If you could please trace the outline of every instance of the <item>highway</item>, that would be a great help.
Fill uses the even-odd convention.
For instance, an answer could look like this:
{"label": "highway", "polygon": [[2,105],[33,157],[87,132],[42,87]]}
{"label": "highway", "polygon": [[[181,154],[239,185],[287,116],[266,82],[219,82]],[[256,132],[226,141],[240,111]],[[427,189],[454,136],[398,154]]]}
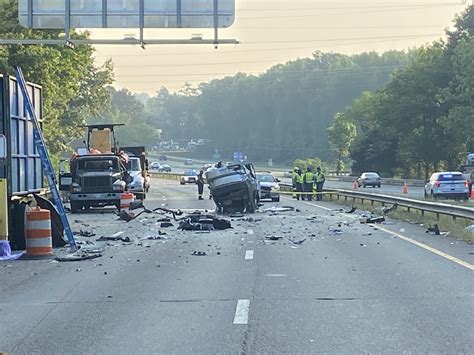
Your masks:
{"label": "highway", "polygon": [[[359,191],[371,193],[386,194],[386,195],[403,197],[422,200],[425,200],[424,195],[424,188],[419,186],[408,186],[408,193],[404,193],[401,186],[385,184],[382,184],[381,188],[375,188],[371,187],[363,188],[359,188]],[[173,172],[180,173],[189,169],[194,169],[198,170],[207,162],[199,160],[193,160],[193,165],[184,165],[184,158],[176,158],[172,157],[173,160],[164,162],[161,163],[170,165]],[[353,182],[336,181],[328,178],[325,184],[325,188],[333,188],[350,190],[354,190]],[[275,171],[274,174],[284,183],[291,183],[291,179],[283,177],[283,173],[280,171]],[[470,200],[469,202],[459,202],[452,200],[444,200],[443,203],[451,203],[463,205],[474,205],[474,200]],[[156,159],[152,161],[159,161]],[[265,170],[262,168],[259,170]]]}
{"label": "highway", "polygon": [[[176,226],[162,229],[157,221],[162,215],[144,214],[132,222],[117,221],[112,211],[96,211],[69,216],[73,230],[92,229],[97,237],[77,237],[82,242],[122,231],[132,242],[94,242],[105,249],[104,255],[94,260],[62,263],[49,260],[25,260],[0,263],[0,352],[10,354],[132,354],[239,353],[243,354],[282,353],[312,354],[317,353],[471,353],[474,336],[472,329],[474,285],[473,280],[474,246],[449,237],[426,234],[424,227],[391,220],[382,225],[372,226],[359,223],[359,215],[336,212],[337,206],[327,202],[309,203],[284,198],[278,206],[289,205],[299,210],[271,213],[263,210],[277,204],[267,203],[251,219],[232,218],[233,229],[206,233],[177,231]],[[151,192],[144,204],[150,208],[162,206],[186,209],[213,209],[211,200],[198,201],[195,185],[181,186],[175,181],[153,179]],[[161,240],[149,240],[145,238],[159,235],[159,231],[166,233]],[[193,251],[204,251],[206,256],[192,256]],[[283,237],[273,241],[265,240],[269,236]],[[300,245],[290,242],[304,240]]]}

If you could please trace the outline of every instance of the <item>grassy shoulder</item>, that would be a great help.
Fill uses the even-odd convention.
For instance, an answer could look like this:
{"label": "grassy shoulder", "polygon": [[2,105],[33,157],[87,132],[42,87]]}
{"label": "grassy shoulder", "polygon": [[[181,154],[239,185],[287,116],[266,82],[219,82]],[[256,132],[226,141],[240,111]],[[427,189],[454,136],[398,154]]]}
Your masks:
{"label": "grassy shoulder", "polygon": [[[449,232],[448,236],[471,243],[474,243],[474,232],[467,231],[465,228],[470,225],[474,224],[473,220],[458,218],[454,220],[452,217],[440,215],[438,220],[434,213],[429,213],[427,212],[422,216],[420,211],[412,209],[409,211],[405,208],[399,206],[396,210],[392,211],[389,215],[390,218],[413,223],[422,224],[427,227],[437,224],[442,232]],[[372,212],[375,214],[381,214],[382,204],[375,202],[373,204],[370,202],[362,203],[359,201],[355,203],[349,200],[340,199],[338,200],[334,197],[329,200],[329,196],[324,198],[336,203],[347,206],[352,206]]]}

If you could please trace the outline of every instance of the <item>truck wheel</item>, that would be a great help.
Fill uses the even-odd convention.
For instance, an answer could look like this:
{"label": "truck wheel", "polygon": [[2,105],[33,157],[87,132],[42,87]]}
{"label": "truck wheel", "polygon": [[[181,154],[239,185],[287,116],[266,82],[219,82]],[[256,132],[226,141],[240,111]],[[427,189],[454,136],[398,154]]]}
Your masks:
{"label": "truck wheel", "polygon": [[82,209],[82,204],[80,202],[72,201],[70,203],[71,209],[71,213],[76,213],[80,210]]}

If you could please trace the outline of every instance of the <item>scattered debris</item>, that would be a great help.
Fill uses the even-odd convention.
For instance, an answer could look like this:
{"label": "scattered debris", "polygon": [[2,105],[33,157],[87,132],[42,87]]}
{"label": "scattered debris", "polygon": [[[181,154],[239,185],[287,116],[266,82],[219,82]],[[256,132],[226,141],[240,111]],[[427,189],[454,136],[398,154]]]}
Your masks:
{"label": "scattered debris", "polygon": [[232,228],[230,221],[224,219],[218,218],[212,215],[196,214],[192,214],[185,217],[186,218],[179,223],[178,229],[192,231],[209,231],[217,229],[218,230],[223,230],[227,229]]}
{"label": "scattered debris", "polygon": [[118,220],[123,220],[127,222],[129,222],[137,217],[135,215],[124,210],[122,210],[116,215],[118,216]]}
{"label": "scattered debris", "polygon": [[199,251],[195,251],[190,255],[195,256],[205,256],[207,255],[206,252]]}
{"label": "scattered debris", "polygon": [[385,221],[385,217],[383,216],[377,216],[373,217],[368,217],[365,222],[365,223],[370,224],[377,223],[381,223]]}
{"label": "scattered debris", "polygon": [[77,252],[63,256],[56,257],[57,262],[58,261],[64,262],[73,261],[79,261],[97,258],[102,256],[102,254],[100,253],[93,253],[87,250],[79,250]]}
{"label": "scattered debris", "polygon": [[366,247],[366,245],[362,243],[360,243],[361,248],[362,247]]}
{"label": "scattered debris", "polygon": [[168,218],[161,218],[157,220],[158,223],[163,222],[168,222],[172,221]]}
{"label": "scattered debris", "polygon": [[343,231],[340,229],[332,229],[328,231],[335,235],[339,235],[343,234]]}
{"label": "scattered debris", "polygon": [[266,235],[265,240],[269,240],[274,241],[283,239],[283,237],[277,236],[267,236]]}
{"label": "scattered debris", "polygon": [[290,238],[289,241],[294,244],[301,245],[305,242],[306,238],[298,241],[296,241]]}
{"label": "scattered debris", "polygon": [[162,222],[160,225],[161,228],[166,228],[175,226],[170,222]]}
{"label": "scattered debris", "polygon": [[92,237],[96,235],[92,230],[82,230],[82,228],[79,232],[79,235],[85,237]]}
{"label": "scattered debris", "polygon": [[353,205],[349,211],[344,211],[344,213],[350,214],[355,212],[357,209],[358,208],[354,206]]}
{"label": "scattered debris", "polygon": [[78,272],[82,271],[82,269],[78,268],[77,267],[75,271]]}
{"label": "scattered debris", "polygon": [[431,233],[432,231],[435,235],[439,235],[441,234],[439,228],[438,224],[435,224],[434,227],[429,227],[426,232],[427,233]]}
{"label": "scattered debris", "polygon": [[383,214],[386,215],[391,212],[397,209],[398,207],[398,203],[394,203],[391,207],[383,207],[382,210]]}
{"label": "scattered debris", "polygon": [[167,239],[167,238],[160,236],[150,236],[145,239],[150,240],[162,240]]}
{"label": "scattered debris", "polygon": [[283,207],[272,206],[272,207],[264,209],[264,212],[281,212],[294,211],[295,209],[294,207],[290,206],[281,206]]}
{"label": "scattered debris", "polygon": [[405,228],[400,228],[399,232],[400,231],[402,233],[404,233],[406,231]]}

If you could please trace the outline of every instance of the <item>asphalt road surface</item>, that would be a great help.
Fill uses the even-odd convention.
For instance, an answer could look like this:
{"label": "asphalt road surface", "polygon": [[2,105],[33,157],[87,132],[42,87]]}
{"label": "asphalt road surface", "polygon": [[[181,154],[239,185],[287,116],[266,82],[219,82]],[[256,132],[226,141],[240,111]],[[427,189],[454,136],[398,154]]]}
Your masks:
{"label": "asphalt road surface", "polygon": [[[237,353],[246,354],[269,353],[388,353],[473,353],[474,247],[450,237],[426,234],[422,226],[393,221],[375,226],[360,224],[358,212],[350,214],[334,211],[338,206],[326,202],[310,203],[283,198],[280,204],[266,203],[251,221],[233,218],[233,229],[206,233],[176,231],[176,227],[160,228],[156,215],[144,214],[130,223],[118,221],[113,213],[96,211],[70,216],[73,230],[92,229],[98,236],[90,238],[78,237],[82,242],[121,231],[133,242],[96,242],[106,250],[103,257],[88,261],[60,263],[49,260],[23,260],[0,263],[0,351],[9,354],[72,354]],[[198,201],[195,185],[179,186],[178,182],[153,179],[151,193],[144,204],[151,208],[165,205],[170,208],[214,208],[211,200]],[[263,211],[266,207],[289,205],[300,210],[274,213]],[[158,235],[158,229],[167,233],[162,240],[149,240],[145,238]],[[265,241],[266,236],[279,236],[281,240]],[[192,256],[193,251],[204,251],[206,256]],[[292,242],[304,240],[301,245]]]}

